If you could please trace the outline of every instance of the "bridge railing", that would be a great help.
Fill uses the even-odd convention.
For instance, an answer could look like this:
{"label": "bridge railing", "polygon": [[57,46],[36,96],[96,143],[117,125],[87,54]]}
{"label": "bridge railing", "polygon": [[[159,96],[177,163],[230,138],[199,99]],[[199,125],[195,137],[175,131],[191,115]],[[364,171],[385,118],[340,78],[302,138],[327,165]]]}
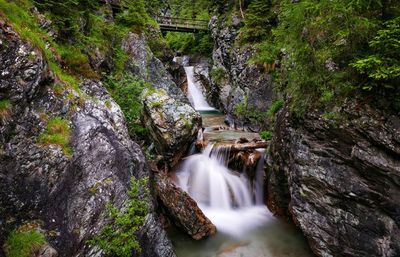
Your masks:
{"label": "bridge railing", "polygon": [[165,16],[159,16],[155,18],[161,27],[162,26],[179,27],[186,28],[203,29],[207,29],[208,27],[208,21],[206,20],[197,20],[185,18],[180,18]]}

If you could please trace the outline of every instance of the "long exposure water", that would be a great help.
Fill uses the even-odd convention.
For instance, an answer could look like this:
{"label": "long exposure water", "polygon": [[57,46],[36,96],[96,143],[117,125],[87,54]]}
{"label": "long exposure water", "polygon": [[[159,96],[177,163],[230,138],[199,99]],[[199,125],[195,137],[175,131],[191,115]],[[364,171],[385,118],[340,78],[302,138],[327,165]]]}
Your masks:
{"label": "long exposure water", "polygon": [[[195,241],[179,231],[172,231],[171,235],[178,257],[309,257],[313,256],[308,247],[303,236],[292,226],[279,221],[272,215],[264,204],[263,195],[264,165],[264,159],[260,158],[253,181],[250,180],[245,173],[231,170],[227,167],[227,160],[229,153],[226,148],[218,147],[218,142],[230,142],[242,137],[251,138],[259,138],[257,133],[252,133],[241,131],[226,129],[223,123],[223,116],[217,113],[203,112],[203,123],[205,127],[204,136],[209,143],[202,153],[190,155],[180,164],[175,173],[176,183],[194,199],[205,214],[217,228],[217,235],[200,241]],[[203,95],[199,85],[194,85],[198,91],[188,90],[189,97],[197,110],[211,110]],[[186,67],[189,85],[194,80],[192,67]]]}

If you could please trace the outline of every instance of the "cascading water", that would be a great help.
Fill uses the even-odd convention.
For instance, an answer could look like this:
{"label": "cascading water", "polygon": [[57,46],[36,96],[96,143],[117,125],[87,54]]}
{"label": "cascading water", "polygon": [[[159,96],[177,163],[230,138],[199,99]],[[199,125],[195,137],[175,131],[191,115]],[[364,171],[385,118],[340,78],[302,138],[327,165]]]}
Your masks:
{"label": "cascading water", "polygon": [[[215,149],[213,144],[209,144],[203,153],[190,156],[185,160],[177,174],[179,181],[179,185],[194,199],[205,214],[216,226],[218,231],[234,237],[240,237],[253,229],[262,225],[270,219],[271,215],[262,203],[262,187],[257,186],[260,181],[255,181],[253,190],[250,182],[246,175],[233,172],[226,167],[226,158],[228,154],[223,148]],[[257,178],[262,180],[263,165],[259,164],[257,173],[262,175]]]}
{"label": "cascading water", "polygon": [[[203,142],[210,142],[204,151],[199,154],[193,154],[196,148],[192,149],[191,154],[181,164],[176,172],[177,184],[195,200],[203,212],[217,228],[217,235],[200,241],[190,240],[178,231],[172,232],[171,236],[174,243],[176,252],[178,257],[238,257],[242,256],[251,257],[312,257],[304,238],[299,232],[290,227],[286,226],[273,217],[264,204],[263,190],[264,172],[263,166],[264,158],[260,159],[252,181],[246,176],[246,172],[239,173],[231,170],[227,167],[229,153],[226,148],[216,147],[215,142],[233,143],[238,139],[243,137],[249,140],[259,139],[259,134],[225,128],[224,117],[208,104],[203,94],[203,89],[194,76],[194,67],[189,66],[185,68],[188,84],[188,97],[194,108],[202,113],[204,129],[199,131],[199,140]],[[189,63],[187,59],[177,60],[185,66]]]}
{"label": "cascading water", "polygon": [[201,111],[216,110],[208,104],[205,98],[201,89],[201,85],[195,80],[194,73],[194,67],[192,66],[186,66],[188,67],[184,67],[187,77],[188,87],[188,97],[193,106],[196,110]]}

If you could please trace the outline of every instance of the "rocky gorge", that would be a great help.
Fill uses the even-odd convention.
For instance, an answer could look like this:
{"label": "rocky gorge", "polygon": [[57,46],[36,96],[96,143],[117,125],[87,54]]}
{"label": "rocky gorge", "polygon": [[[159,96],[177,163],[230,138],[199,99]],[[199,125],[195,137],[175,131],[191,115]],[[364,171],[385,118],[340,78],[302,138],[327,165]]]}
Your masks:
{"label": "rocky gorge", "polygon": [[[219,256],[312,257],[347,256],[400,257],[400,113],[393,102],[363,93],[338,99],[336,106],[327,100],[326,106],[317,103],[300,116],[293,106],[298,100],[295,94],[288,94],[276,78],[276,71],[286,75],[283,62],[291,58],[282,48],[279,54],[280,63],[257,62],[254,58],[262,54],[259,44],[242,44],[243,30],[251,21],[251,8],[261,1],[244,1],[239,4],[217,2],[210,5],[213,11],[208,26],[213,45],[210,55],[178,53],[172,61],[171,49],[163,45],[162,37],[169,37],[150,21],[142,31],[135,21],[129,28],[117,27],[126,34],[105,39],[111,43],[81,50],[87,59],[75,54],[73,60],[84,59],[87,63],[76,65],[59,45],[67,44],[60,39],[65,31],[56,29],[55,16],[48,18],[35,7],[26,9],[45,33],[43,45],[17,23],[8,8],[10,3],[0,2],[0,256],[13,257],[44,256],[128,256],[165,257]],[[128,6],[123,3],[103,1],[96,11],[102,26],[119,26],[129,21],[123,14],[138,10],[139,16],[151,10],[135,2]],[[31,232],[40,234],[44,240],[30,244],[27,255],[12,254],[12,236]],[[127,235],[121,242],[132,245],[137,241],[138,247],[129,248],[126,255],[109,251],[122,234]],[[106,242],[93,243],[111,223],[118,235]],[[79,18],[78,33],[88,36],[90,22]],[[147,181],[135,190],[133,181]],[[113,214],[121,224],[121,228],[113,224]],[[309,32],[304,30],[301,36],[306,41]],[[126,219],[128,211],[133,211],[134,216]],[[115,248],[125,249],[122,243]]]}

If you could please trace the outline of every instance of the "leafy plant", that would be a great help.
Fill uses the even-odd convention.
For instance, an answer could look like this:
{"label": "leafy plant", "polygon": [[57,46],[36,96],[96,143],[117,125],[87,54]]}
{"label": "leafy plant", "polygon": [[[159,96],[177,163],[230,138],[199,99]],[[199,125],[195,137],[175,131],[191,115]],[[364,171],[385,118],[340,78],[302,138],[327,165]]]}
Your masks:
{"label": "leafy plant", "polygon": [[23,231],[13,230],[9,235],[5,243],[4,248],[7,257],[28,257],[33,255],[33,253],[39,250],[45,242],[45,238],[44,235],[36,230]]}
{"label": "leafy plant", "polygon": [[273,135],[274,134],[270,131],[264,131],[260,132],[260,135],[261,139],[265,140],[269,140],[272,139]]}
{"label": "leafy plant", "polygon": [[107,216],[110,222],[109,224],[104,226],[98,235],[96,235],[93,239],[89,241],[89,245],[94,245],[99,247],[107,254],[111,254],[122,257],[128,257],[132,256],[133,252],[141,252],[140,246],[136,238],[137,233],[144,223],[149,208],[147,202],[149,193],[147,189],[148,179],[135,180],[132,176],[130,189],[128,192],[128,199],[124,207],[120,210],[111,204],[106,205],[108,211]]}
{"label": "leafy plant", "polygon": [[144,89],[149,88],[151,86],[139,79],[133,76],[126,75],[122,78],[118,78],[114,76],[109,76],[106,81],[106,86],[109,90],[114,100],[117,102],[125,116],[129,132],[132,137],[144,137],[147,132],[147,128],[143,127],[140,121],[140,116],[143,109],[143,105],[141,99],[141,95]]}
{"label": "leafy plant", "polygon": [[376,36],[369,42],[369,46],[371,49],[371,53],[363,58],[357,60],[349,65],[353,67],[360,73],[371,79],[369,83],[362,84],[362,89],[371,90],[375,87],[381,86],[390,88],[399,87],[400,83],[400,60],[399,56],[400,48],[400,17],[395,18],[395,19],[385,22],[383,28],[378,31]]}
{"label": "leafy plant", "polygon": [[46,145],[57,145],[61,147],[65,155],[72,156],[72,149],[69,145],[71,135],[71,131],[67,120],[63,119],[59,117],[56,117],[49,120],[46,127],[44,132],[39,138],[38,143]]}

